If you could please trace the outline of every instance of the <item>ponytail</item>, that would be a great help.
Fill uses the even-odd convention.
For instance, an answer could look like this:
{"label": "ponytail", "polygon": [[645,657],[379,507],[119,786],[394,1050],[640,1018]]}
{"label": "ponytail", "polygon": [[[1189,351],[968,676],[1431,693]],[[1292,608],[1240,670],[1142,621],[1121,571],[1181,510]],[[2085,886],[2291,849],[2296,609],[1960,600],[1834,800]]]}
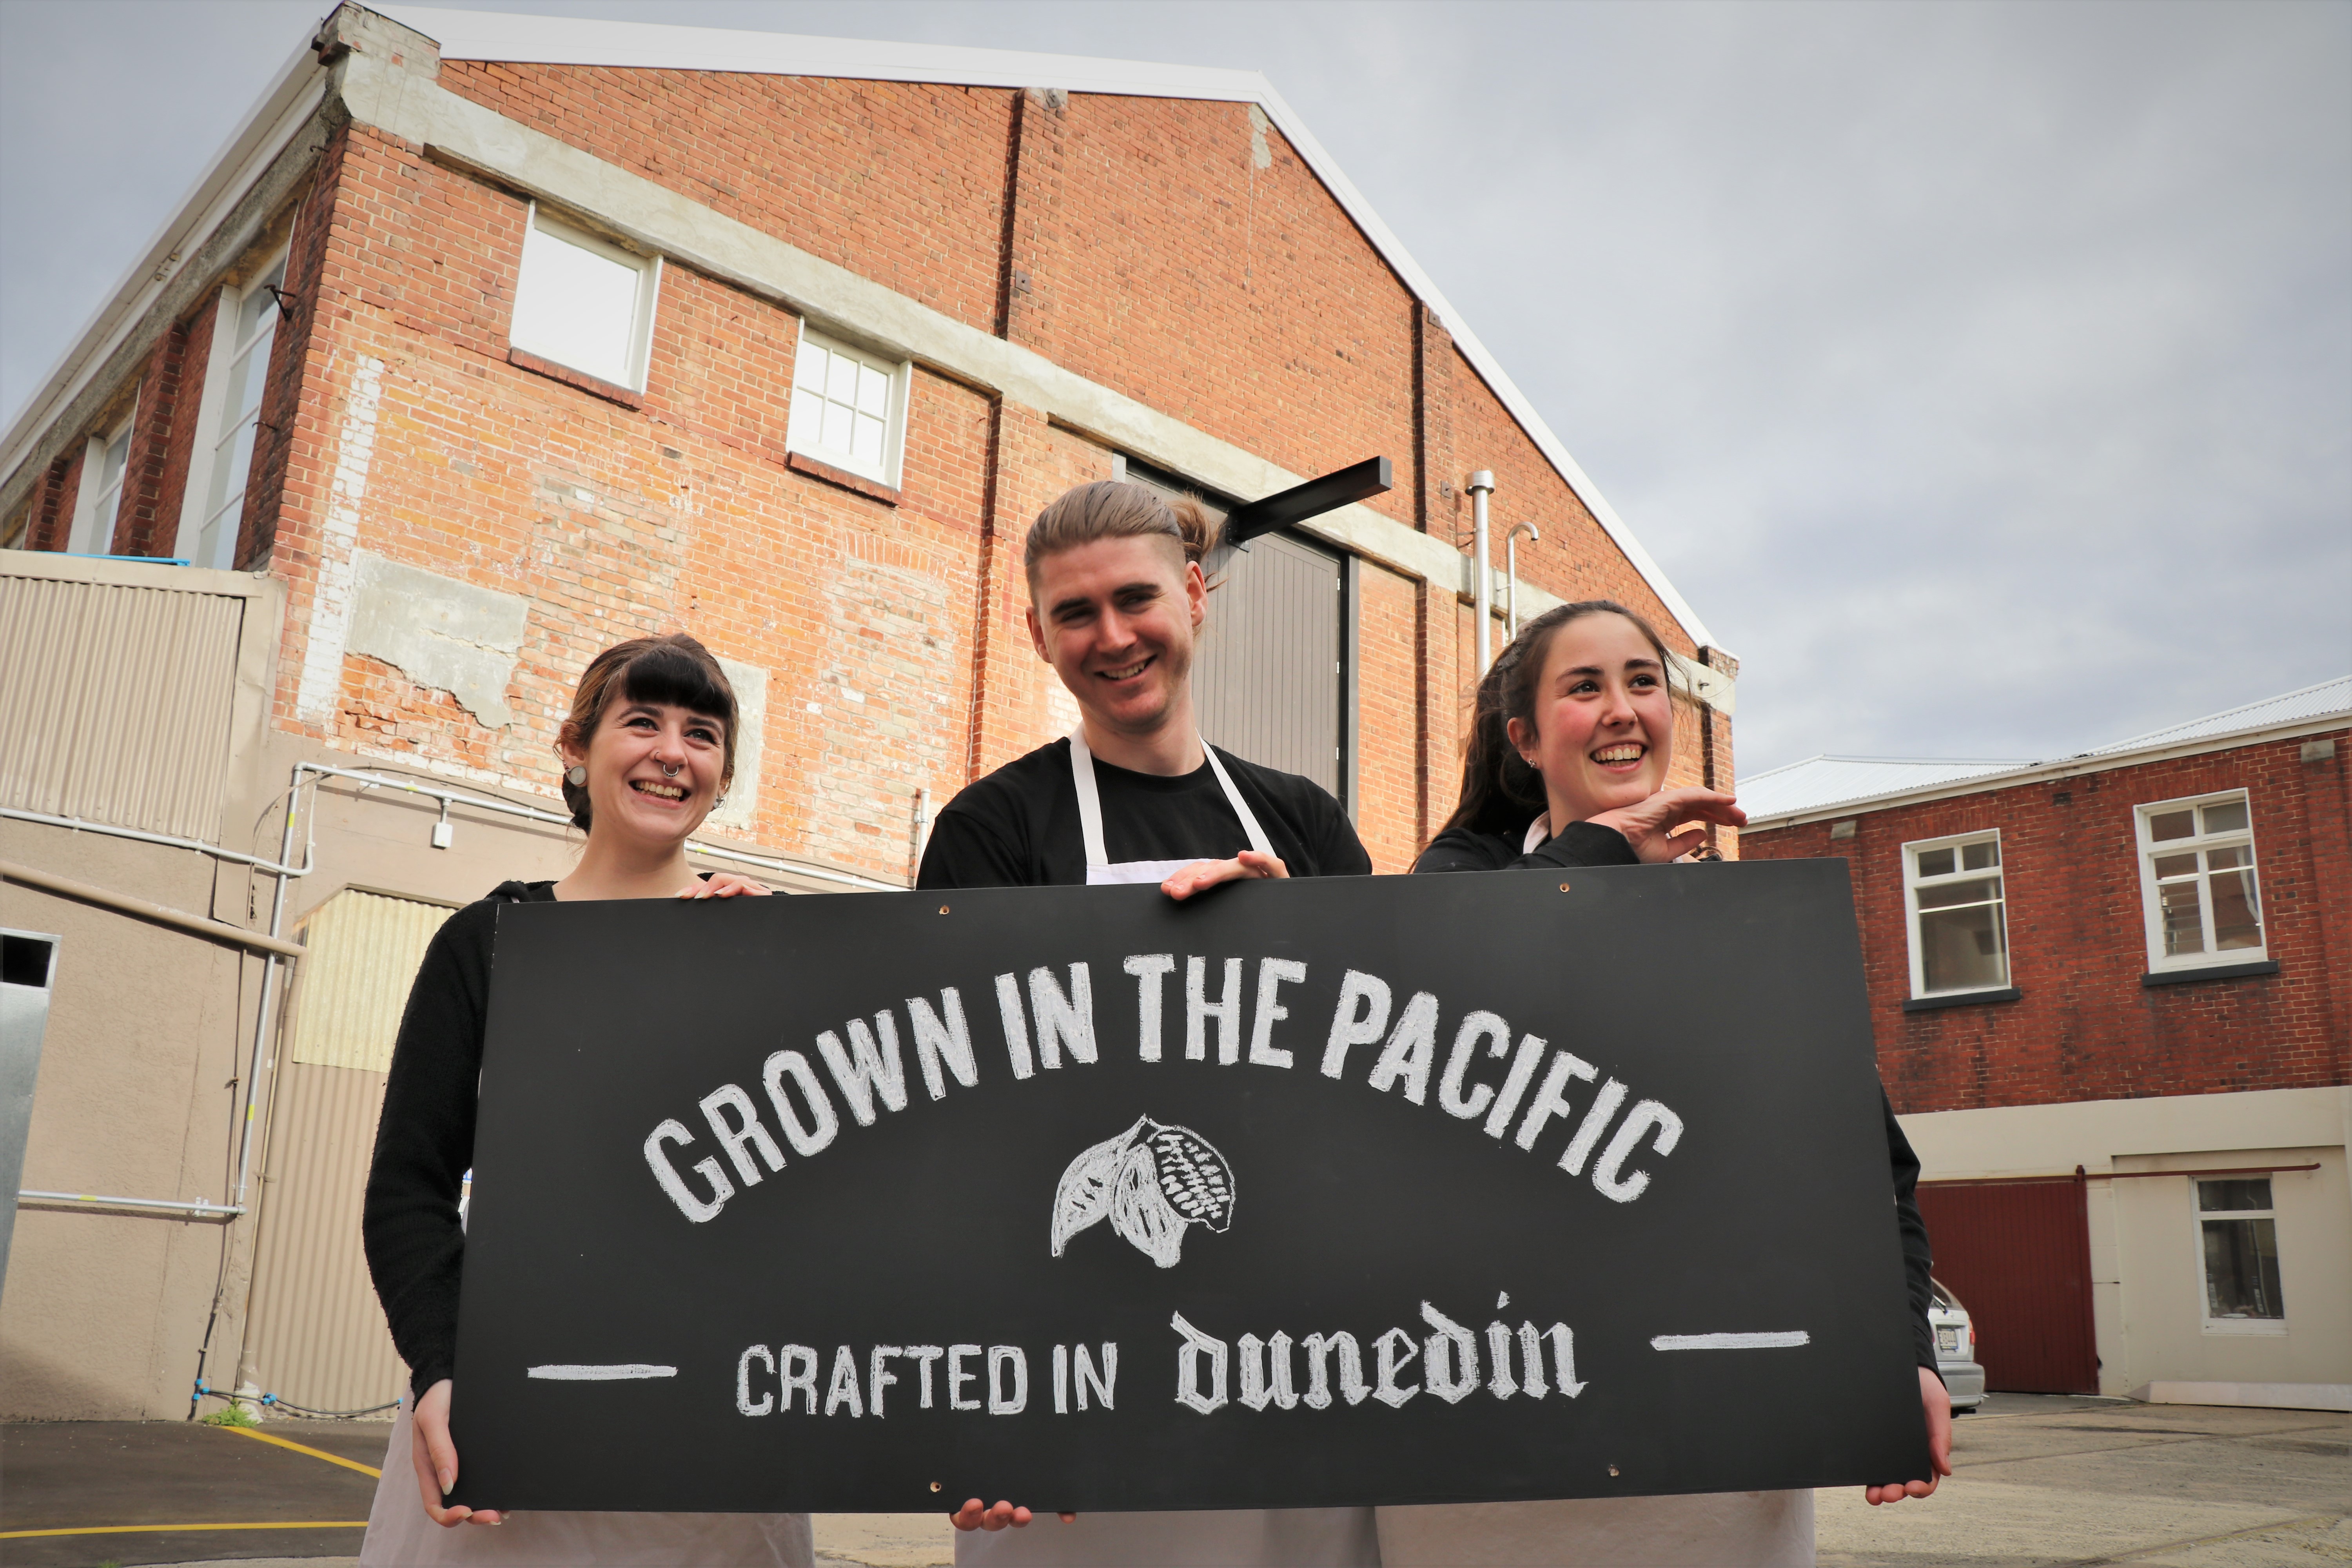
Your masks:
{"label": "ponytail", "polygon": [[1188,563],[1203,565],[1218,543],[1223,523],[1196,498],[1184,495],[1171,501],[1152,488],[1124,481],[1098,481],[1073,488],[1046,506],[1029,531],[1024,546],[1024,571],[1034,593],[1041,563],[1049,556],[1102,539],[1163,536],[1176,542]]}

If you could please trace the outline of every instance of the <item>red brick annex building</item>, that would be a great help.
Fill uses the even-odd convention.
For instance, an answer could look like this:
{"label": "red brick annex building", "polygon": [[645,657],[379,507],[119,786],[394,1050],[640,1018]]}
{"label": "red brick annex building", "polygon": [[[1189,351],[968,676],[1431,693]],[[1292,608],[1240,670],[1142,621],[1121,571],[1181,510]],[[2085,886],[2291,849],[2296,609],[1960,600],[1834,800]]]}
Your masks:
{"label": "red brick annex building", "polygon": [[[1709,704],[1682,778],[1732,779],[1733,664],[1506,375],[1263,78],[1251,73],[406,7],[342,5],[300,48],[0,445],[0,857],[12,864],[0,925],[57,940],[19,1215],[0,1316],[6,1417],[177,1415],[197,1374],[331,1409],[378,1403],[401,1379],[356,1254],[356,1192],[407,975],[440,918],[506,878],[557,876],[569,862],[551,742],[578,672],[601,647],[652,630],[691,630],[727,661],[745,706],[740,779],[703,851],[793,890],[904,887],[932,803],[1070,727],[1076,711],[1027,645],[1018,549],[1029,519],[1070,484],[1120,475],[1240,501],[1376,455],[1392,460],[1395,487],[1232,558],[1198,677],[1210,738],[1331,786],[1384,871],[1401,871],[1452,805],[1475,656],[1468,477],[1491,471],[1496,542],[1521,521],[1519,607],[1607,594],[1654,617]],[[90,889],[163,908],[139,921],[94,900]]]}
{"label": "red brick annex building", "polygon": [[1943,1279],[1972,1311],[1990,1388],[2123,1394],[2189,1403],[2352,1408],[2352,676],[2051,763],[1921,762],[1819,757],[1743,781],[1748,858],[1843,857],[1850,863],[1883,1078],[1924,1164],[1922,1196]]}

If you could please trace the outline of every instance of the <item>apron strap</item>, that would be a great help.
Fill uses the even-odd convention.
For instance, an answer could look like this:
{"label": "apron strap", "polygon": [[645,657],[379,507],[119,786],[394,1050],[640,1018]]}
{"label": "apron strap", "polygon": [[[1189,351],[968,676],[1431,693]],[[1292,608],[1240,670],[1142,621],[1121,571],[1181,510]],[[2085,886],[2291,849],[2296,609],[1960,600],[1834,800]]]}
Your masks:
{"label": "apron strap", "polygon": [[[1087,863],[1090,868],[1108,865],[1101,809],[1092,758],[1080,725],[1068,735],[1073,779],[1078,803]],[[1238,792],[1225,766],[1203,739],[1203,751],[1226,798],[1244,831],[1251,848],[1270,856],[1275,853],[1256,817]]]}

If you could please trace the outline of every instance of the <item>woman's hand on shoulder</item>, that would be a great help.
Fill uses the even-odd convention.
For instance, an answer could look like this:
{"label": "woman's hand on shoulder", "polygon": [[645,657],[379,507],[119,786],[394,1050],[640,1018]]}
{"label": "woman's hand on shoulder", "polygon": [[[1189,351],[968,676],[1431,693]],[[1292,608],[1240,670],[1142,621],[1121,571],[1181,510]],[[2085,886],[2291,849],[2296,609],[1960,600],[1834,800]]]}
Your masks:
{"label": "woman's hand on shoulder", "polygon": [[[981,1499],[974,1497],[950,1517],[951,1523],[960,1531],[994,1531],[1009,1528],[1025,1528],[1035,1517],[1031,1510],[1001,1500],[992,1508],[983,1506]],[[1073,1512],[1062,1512],[1057,1516],[1065,1523],[1076,1522],[1076,1515]]]}
{"label": "woman's hand on shoulder", "polygon": [[1950,1457],[1952,1428],[1949,1396],[1945,1385],[1936,1373],[1922,1366],[1917,1372],[1929,1444],[1930,1475],[1924,1479],[1864,1488],[1865,1500],[1873,1506],[1932,1496],[1942,1479],[1953,1473]]}
{"label": "woman's hand on shoulder", "polygon": [[503,1521],[500,1513],[492,1510],[473,1510],[460,1505],[444,1506],[443,1500],[457,1479],[458,1462],[447,1425],[452,1388],[451,1379],[436,1381],[415,1403],[412,1415],[412,1457],[425,1510],[435,1523],[447,1529],[467,1522],[495,1525]]}
{"label": "woman's hand on shoulder", "polygon": [[741,896],[770,896],[773,890],[761,882],[738,873],[721,871],[713,873],[695,885],[680,890],[677,896],[681,900],[722,899]]}
{"label": "woman's hand on shoulder", "polygon": [[1601,813],[1586,820],[1621,832],[1643,864],[1667,863],[1705,845],[1706,828],[1696,826],[1677,834],[1672,830],[1685,823],[1714,824],[1737,827],[1746,825],[1747,816],[1731,795],[1695,786],[1664,789],[1633,805]]}
{"label": "woman's hand on shoulder", "polygon": [[1288,879],[1286,863],[1276,856],[1245,849],[1231,859],[1196,861],[1181,868],[1162,882],[1161,889],[1168,896],[1181,901],[1219,885],[1238,879]]}

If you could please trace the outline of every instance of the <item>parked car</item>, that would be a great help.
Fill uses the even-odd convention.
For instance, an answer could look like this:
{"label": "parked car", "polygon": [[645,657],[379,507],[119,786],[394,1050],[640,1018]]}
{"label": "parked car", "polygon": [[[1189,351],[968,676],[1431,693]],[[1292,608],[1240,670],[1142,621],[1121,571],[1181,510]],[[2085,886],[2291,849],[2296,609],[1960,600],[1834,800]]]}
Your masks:
{"label": "parked car", "polygon": [[1931,1280],[1933,1298],[1927,1316],[1935,1336],[1939,1373],[1948,1387],[1954,1414],[1972,1412],[1981,1405],[1985,1394],[1985,1372],[1975,1357],[1977,1343],[1969,1314],[1956,1296],[1940,1280]]}

